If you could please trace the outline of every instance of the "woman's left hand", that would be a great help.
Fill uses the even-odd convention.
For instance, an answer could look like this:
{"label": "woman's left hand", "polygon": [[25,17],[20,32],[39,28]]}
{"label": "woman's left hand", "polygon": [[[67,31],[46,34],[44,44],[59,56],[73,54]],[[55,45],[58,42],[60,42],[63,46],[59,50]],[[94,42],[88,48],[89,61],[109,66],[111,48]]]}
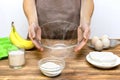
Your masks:
{"label": "woman's left hand", "polygon": [[[76,52],[82,49],[86,44],[89,38],[90,34],[90,25],[86,23],[81,23],[81,24],[78,28],[77,30],[78,34],[78,44],[75,48],[74,51]],[[81,41],[81,38],[81,29],[83,33],[83,37]]]}

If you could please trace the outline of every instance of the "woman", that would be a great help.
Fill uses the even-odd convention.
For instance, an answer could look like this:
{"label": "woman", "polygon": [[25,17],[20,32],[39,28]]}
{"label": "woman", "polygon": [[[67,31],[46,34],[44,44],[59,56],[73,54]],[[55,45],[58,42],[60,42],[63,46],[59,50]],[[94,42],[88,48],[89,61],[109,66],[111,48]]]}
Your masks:
{"label": "woman", "polygon": [[80,36],[81,36],[79,32],[81,28],[83,32],[83,38],[81,42],[75,49],[76,52],[82,49],[87,42],[89,38],[90,32],[90,24],[91,18],[93,11],[94,7],[93,0],[24,0],[23,5],[24,11],[28,21],[29,25],[29,37],[33,42],[38,49],[42,51],[43,49],[39,44],[38,40],[39,42],[41,39],[42,34],[41,33],[41,27],[39,27],[43,24],[51,21],[62,20],[74,23],[78,25],[77,30],[78,42],[80,42]]}

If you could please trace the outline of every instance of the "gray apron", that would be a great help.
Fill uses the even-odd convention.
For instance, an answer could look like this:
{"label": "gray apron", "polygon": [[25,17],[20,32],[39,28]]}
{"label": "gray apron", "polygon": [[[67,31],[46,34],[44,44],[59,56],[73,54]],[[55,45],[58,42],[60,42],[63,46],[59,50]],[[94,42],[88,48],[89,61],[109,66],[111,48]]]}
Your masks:
{"label": "gray apron", "polygon": [[64,39],[75,38],[77,37],[77,27],[79,26],[80,18],[81,1],[82,0],[36,0],[36,7],[37,11],[38,19],[39,24],[42,30],[42,38],[60,39]]}

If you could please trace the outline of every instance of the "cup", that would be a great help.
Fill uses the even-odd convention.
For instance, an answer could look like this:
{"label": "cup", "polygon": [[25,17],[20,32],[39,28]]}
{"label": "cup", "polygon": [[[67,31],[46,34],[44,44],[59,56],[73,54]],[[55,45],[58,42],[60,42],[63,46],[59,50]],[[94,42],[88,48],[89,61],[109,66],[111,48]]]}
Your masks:
{"label": "cup", "polygon": [[25,64],[25,53],[23,49],[20,49],[16,50],[12,50],[8,52],[9,58],[9,64],[10,68],[17,69],[18,69],[22,68]]}

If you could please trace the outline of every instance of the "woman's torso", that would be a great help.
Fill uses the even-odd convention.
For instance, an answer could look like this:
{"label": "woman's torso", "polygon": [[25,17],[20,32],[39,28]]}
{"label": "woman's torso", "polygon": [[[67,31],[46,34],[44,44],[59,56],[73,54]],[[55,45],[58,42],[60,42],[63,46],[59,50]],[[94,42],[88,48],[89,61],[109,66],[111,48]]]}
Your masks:
{"label": "woman's torso", "polygon": [[[42,26],[44,24],[51,22],[59,21],[63,21],[72,23],[72,25],[75,24],[77,25],[72,27],[73,28],[68,29],[67,35],[65,36],[69,36],[76,37],[77,32],[76,31],[77,28],[79,24],[80,20],[80,9],[81,5],[80,7],[81,1],[79,0],[36,0],[36,6],[38,17],[39,25]],[[59,26],[56,26],[54,27],[47,28],[47,32],[46,32],[42,29],[42,33],[43,37],[46,36],[46,33],[48,34],[48,33],[52,35],[51,36],[49,35],[50,36],[47,35],[48,38],[58,38],[54,36],[58,36],[58,37],[64,34],[61,32],[64,32],[63,27]],[[58,32],[58,34],[57,34],[55,30],[59,31]],[[69,34],[72,32],[72,35]],[[74,27],[74,31],[73,29]]]}

